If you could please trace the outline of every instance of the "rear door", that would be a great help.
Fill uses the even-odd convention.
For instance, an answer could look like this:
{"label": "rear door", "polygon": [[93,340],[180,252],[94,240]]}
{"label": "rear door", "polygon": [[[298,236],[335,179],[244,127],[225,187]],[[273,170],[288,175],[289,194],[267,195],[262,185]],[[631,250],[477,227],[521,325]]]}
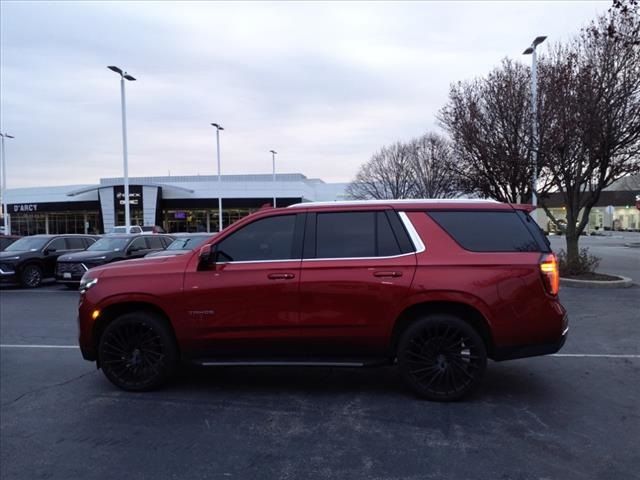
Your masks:
{"label": "rear door", "polygon": [[416,259],[413,245],[396,212],[392,209],[380,211],[343,211],[308,213],[300,285],[301,313],[300,318],[301,332],[314,353],[332,355],[379,354],[385,349],[389,324],[393,321],[396,309],[408,292],[415,271]]}
{"label": "rear door", "polygon": [[55,276],[55,271],[56,261],[59,256],[68,252],[68,247],[64,237],[58,237],[53,239],[47,244],[43,250],[42,264],[43,266],[43,274],[45,278]]}

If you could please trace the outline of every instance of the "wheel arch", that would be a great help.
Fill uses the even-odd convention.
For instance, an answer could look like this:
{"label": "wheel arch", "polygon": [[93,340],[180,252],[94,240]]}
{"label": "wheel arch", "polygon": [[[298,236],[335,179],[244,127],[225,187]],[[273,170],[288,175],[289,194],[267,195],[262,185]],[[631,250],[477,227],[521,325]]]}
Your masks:
{"label": "wheel arch", "polygon": [[494,351],[494,342],[489,323],[485,316],[475,307],[467,303],[456,301],[432,300],[413,304],[404,309],[395,321],[391,338],[391,354],[395,357],[398,343],[402,335],[411,324],[420,318],[432,314],[452,314],[469,324],[479,333],[485,344],[487,350],[487,354],[491,357]]}
{"label": "wheel arch", "polygon": [[122,315],[134,312],[145,312],[153,314],[159,318],[165,325],[173,338],[179,359],[181,353],[175,330],[169,317],[165,311],[156,304],[143,300],[128,300],[130,301],[114,302],[100,310],[100,314],[93,325],[92,334],[93,346],[96,353],[96,360],[99,368],[99,361],[98,348],[101,335],[109,324]]}

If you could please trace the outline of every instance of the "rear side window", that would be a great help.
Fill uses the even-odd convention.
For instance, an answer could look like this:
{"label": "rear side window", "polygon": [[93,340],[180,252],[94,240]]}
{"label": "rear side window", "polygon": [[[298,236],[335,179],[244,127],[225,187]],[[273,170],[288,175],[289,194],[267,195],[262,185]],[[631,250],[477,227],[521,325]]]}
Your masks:
{"label": "rear side window", "polygon": [[166,247],[163,243],[161,238],[156,236],[149,236],[147,239],[148,244],[150,249],[163,249]]}
{"label": "rear side window", "polygon": [[538,252],[543,250],[522,220],[515,211],[432,211],[427,214],[436,221],[452,238],[466,250],[481,252]]}
{"label": "rear side window", "polygon": [[350,212],[318,213],[316,219],[316,258],[352,258],[393,256],[403,253],[399,245],[398,241],[385,212]]}
{"label": "rear side window", "polygon": [[84,243],[83,238],[77,237],[67,237],[66,240],[67,249],[72,250],[83,250],[86,248]]}

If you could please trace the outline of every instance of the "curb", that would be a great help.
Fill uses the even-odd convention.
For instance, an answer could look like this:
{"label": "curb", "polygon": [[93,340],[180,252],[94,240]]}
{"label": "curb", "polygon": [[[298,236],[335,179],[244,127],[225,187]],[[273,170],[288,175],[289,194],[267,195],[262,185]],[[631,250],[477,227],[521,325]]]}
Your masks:
{"label": "curb", "polygon": [[632,286],[633,282],[631,278],[615,275],[621,280],[607,281],[583,280],[560,278],[560,285],[565,287],[584,288],[600,288],[605,289],[628,288]]}

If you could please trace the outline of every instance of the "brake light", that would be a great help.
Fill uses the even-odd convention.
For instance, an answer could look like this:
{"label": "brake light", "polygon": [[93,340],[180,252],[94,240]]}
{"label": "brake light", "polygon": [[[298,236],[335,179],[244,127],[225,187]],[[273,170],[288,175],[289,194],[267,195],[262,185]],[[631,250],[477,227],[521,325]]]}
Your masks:
{"label": "brake light", "polygon": [[548,293],[552,295],[557,295],[559,290],[559,269],[557,259],[555,254],[546,254],[541,257],[540,264],[540,269],[542,276],[543,282]]}

